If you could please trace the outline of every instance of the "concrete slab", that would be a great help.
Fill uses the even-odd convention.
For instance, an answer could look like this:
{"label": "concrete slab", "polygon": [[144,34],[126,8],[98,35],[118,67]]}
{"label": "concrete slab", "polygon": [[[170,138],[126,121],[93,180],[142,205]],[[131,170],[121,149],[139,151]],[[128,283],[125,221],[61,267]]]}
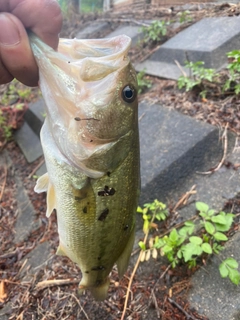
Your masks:
{"label": "concrete slab", "polygon": [[32,129],[35,133],[35,134],[39,136],[41,128],[45,118],[46,112],[46,107],[45,103],[43,99],[40,99],[33,103],[29,103],[29,107],[27,111],[24,116],[24,119]]}
{"label": "concrete slab", "polygon": [[233,237],[226,245],[224,250],[219,257],[215,257],[208,263],[207,268],[204,267],[194,274],[191,280],[193,286],[189,294],[189,300],[191,307],[196,309],[201,314],[207,316],[209,320],[240,320],[240,287],[231,283],[229,279],[222,279],[218,271],[218,267],[221,262],[219,258],[224,260],[229,257],[234,257],[240,264],[240,233],[236,233]]}
{"label": "concrete slab", "polygon": [[44,163],[36,172],[36,176],[40,177],[41,176],[47,172],[46,164]]}
{"label": "concrete slab", "polygon": [[[227,62],[227,58],[226,53],[240,47],[240,17],[233,17],[205,18],[182,31],[166,42],[147,60],[135,66],[137,71],[145,69],[148,74],[159,77],[177,80],[182,73],[174,61],[178,61],[181,66],[184,66],[186,60],[188,59],[193,62],[200,61],[205,61],[205,68],[212,68],[219,70],[226,66]],[[183,68],[186,73],[189,74],[189,70]]]}
{"label": "concrete slab", "polygon": [[151,56],[150,60],[157,61],[162,61],[172,63],[177,60],[182,66],[187,59],[194,62],[199,61],[205,61],[205,68],[213,68],[218,69],[224,66],[227,62],[226,53],[234,49],[239,48],[240,44],[240,17],[218,17],[216,18],[205,18],[179,33],[165,43]]}
{"label": "concrete slab", "polygon": [[18,212],[17,220],[15,224],[15,233],[14,242],[17,243],[24,241],[27,239],[31,232],[38,229],[41,225],[41,221],[37,219],[35,215],[35,211],[31,202],[28,197],[28,196],[20,179],[18,176],[15,176],[16,186],[17,184],[16,198],[17,202]]}
{"label": "concrete slab", "polygon": [[[179,186],[184,186],[187,180],[197,171],[207,171],[218,163],[222,156],[222,147],[219,138],[219,132],[218,128],[183,115],[174,110],[169,109],[156,105],[148,105],[142,102],[139,107],[139,117],[143,116],[139,124],[140,128],[141,162],[141,176],[142,190],[140,200],[141,204],[152,201],[156,198],[164,202],[171,196],[178,195],[178,191],[183,192],[188,190],[179,191]],[[233,135],[228,138],[229,146],[234,144]]]}
{"label": "concrete slab", "polygon": [[140,31],[140,27],[138,26],[133,26],[130,25],[126,26],[121,26],[117,28],[117,29],[106,36],[106,38],[109,38],[117,36],[124,34],[128,36],[132,39],[132,46],[135,46],[138,42],[138,41],[142,40],[144,36],[143,32]]}
{"label": "concrete slab", "polygon": [[23,153],[29,163],[33,162],[41,156],[43,155],[43,153],[41,145],[39,138],[32,130],[28,124],[25,121],[23,125],[19,130],[18,129],[14,135],[15,140],[19,146]]}
{"label": "concrete slab", "polygon": [[105,30],[109,28],[110,25],[109,22],[99,22],[95,21],[97,22],[92,22],[84,28],[84,29],[77,33],[75,37],[79,39],[85,39],[95,36],[93,37],[97,37],[97,34],[101,32],[101,33]]}
{"label": "concrete slab", "polygon": [[27,259],[27,263],[25,264],[23,269],[21,271],[19,278],[23,280],[24,281],[31,281],[34,276],[36,275],[36,271],[40,268],[42,268],[47,264],[49,256],[51,255],[50,252],[50,245],[48,241],[39,244],[30,252],[24,257],[24,260]]}
{"label": "concrete slab", "polygon": [[[179,77],[183,74],[180,69],[177,65],[159,61],[153,61],[149,59],[135,65],[134,66],[137,72],[139,72],[145,69],[145,73],[153,76],[157,76],[157,77],[170,79],[174,80],[178,80]],[[189,69],[186,68],[182,66],[182,70],[184,70],[187,75],[190,75]]]}

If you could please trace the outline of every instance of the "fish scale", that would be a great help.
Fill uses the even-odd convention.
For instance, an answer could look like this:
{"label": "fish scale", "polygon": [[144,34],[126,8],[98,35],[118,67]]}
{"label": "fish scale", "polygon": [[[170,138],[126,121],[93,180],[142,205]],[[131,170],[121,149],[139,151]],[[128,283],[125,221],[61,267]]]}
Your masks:
{"label": "fish scale", "polygon": [[41,131],[41,140],[48,173],[38,179],[35,190],[37,192],[47,191],[47,217],[56,208],[59,238],[57,254],[67,256],[78,265],[82,273],[82,278],[78,288],[80,293],[89,289],[96,300],[106,299],[109,282],[109,274],[116,262],[119,276],[123,275],[127,268],[134,240],[136,211],[140,189],[137,86],[136,74],[127,56],[131,41],[127,36],[121,36],[110,39],[86,40],[60,40],[58,53],[46,45],[34,35],[29,35],[32,47],[40,72],[40,87],[47,106],[47,116]]}

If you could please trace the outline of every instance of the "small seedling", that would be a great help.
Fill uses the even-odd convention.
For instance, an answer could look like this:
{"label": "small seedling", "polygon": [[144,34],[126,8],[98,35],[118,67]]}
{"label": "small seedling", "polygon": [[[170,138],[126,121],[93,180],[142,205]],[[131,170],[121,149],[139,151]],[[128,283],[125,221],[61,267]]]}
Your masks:
{"label": "small seedling", "polygon": [[192,21],[192,17],[189,15],[191,14],[189,10],[184,11],[180,12],[177,14],[179,17],[179,22],[181,23],[190,22]]}
{"label": "small seedling", "polygon": [[240,92],[240,50],[234,50],[228,53],[227,54],[228,58],[230,61],[227,66],[227,68],[229,71],[229,77],[225,83],[223,87],[223,91],[227,91],[232,88],[233,88],[235,94],[239,94]]}
{"label": "small seedling", "polygon": [[146,77],[145,70],[140,71],[137,75],[138,89],[138,93],[140,94],[146,90],[152,87],[152,81]]}
{"label": "small seedling", "polygon": [[156,42],[161,40],[167,33],[167,26],[169,23],[164,21],[158,20],[154,20],[148,27],[144,26],[141,29],[141,30],[144,34],[144,42],[149,42],[150,40]]}
{"label": "small seedling", "polygon": [[[187,264],[191,268],[195,267],[200,260],[202,259],[206,260],[206,257],[215,254],[217,254],[223,249],[222,242],[226,242],[228,238],[226,234],[232,226],[234,214],[222,212],[217,213],[206,204],[202,202],[196,202],[196,208],[199,213],[197,221],[186,221],[182,227],[172,229],[166,236],[156,236],[150,239],[147,247],[144,242],[139,242],[139,246],[143,252],[140,261],[149,260],[151,256],[156,259],[160,253],[161,256],[166,256],[174,269],[178,264],[183,263]],[[157,200],[156,200],[151,204],[145,204],[143,209],[139,207],[137,211],[142,213],[144,222],[143,225],[143,230],[145,234],[148,234],[149,229],[155,227],[154,219],[158,217],[158,220],[165,220],[167,216],[167,210],[165,205]],[[240,284],[240,274],[238,270],[238,264],[236,260],[232,258],[228,258],[220,263],[219,270],[220,274],[223,278],[227,277],[235,284]]]}

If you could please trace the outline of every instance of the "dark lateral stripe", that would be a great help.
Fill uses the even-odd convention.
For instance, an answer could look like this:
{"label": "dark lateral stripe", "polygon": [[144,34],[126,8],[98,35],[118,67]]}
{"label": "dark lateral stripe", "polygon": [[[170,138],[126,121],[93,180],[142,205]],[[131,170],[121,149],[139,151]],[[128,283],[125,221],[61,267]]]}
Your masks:
{"label": "dark lateral stripe", "polygon": [[109,213],[109,209],[107,208],[105,209],[104,209],[102,213],[100,215],[98,219],[100,221],[104,221]]}

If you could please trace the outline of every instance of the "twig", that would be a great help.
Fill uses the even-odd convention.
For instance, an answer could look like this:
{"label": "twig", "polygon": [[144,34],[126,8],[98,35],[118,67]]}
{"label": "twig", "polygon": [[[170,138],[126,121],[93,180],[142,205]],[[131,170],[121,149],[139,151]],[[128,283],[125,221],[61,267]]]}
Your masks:
{"label": "twig", "polygon": [[44,157],[39,163],[32,171],[28,176],[28,179],[32,177],[37,170],[44,164],[45,160]]}
{"label": "twig", "polygon": [[140,63],[147,59],[147,58],[161,47],[161,45],[158,46],[154,48],[154,49],[149,52],[143,57],[142,58],[139,62]]}
{"label": "twig", "polygon": [[73,279],[58,279],[60,280],[54,279],[56,280],[48,280],[42,281],[38,283],[37,282],[36,288],[39,289],[43,289],[49,287],[63,285],[74,284],[79,282],[79,280]]}
{"label": "twig", "polygon": [[[140,251],[140,252],[136,263],[130,278],[129,281],[127,290],[124,304],[124,308],[122,313],[121,320],[124,320],[125,315],[127,307],[129,296],[131,290],[131,286],[133,281],[133,279],[138,268],[139,264],[140,263],[143,252],[143,250]],[[148,228],[147,234],[146,232],[143,242],[145,245],[148,237],[149,231],[149,229]],[[153,215],[151,220],[151,224],[154,221],[155,215]]]}
{"label": "twig", "polygon": [[185,315],[187,319],[197,320],[195,317],[189,314],[176,302],[170,298],[168,296],[168,301],[175,306]]}
{"label": "twig", "polygon": [[175,63],[183,75],[184,77],[188,77],[187,76],[186,72],[185,72],[180,64],[177,60],[174,60]]}
{"label": "twig", "polygon": [[87,320],[90,320],[87,314],[84,309],[81,305],[79,299],[77,299],[77,297],[73,294],[69,295],[72,296],[75,300],[79,306],[81,310],[84,314]]}
{"label": "twig", "polygon": [[224,139],[223,155],[221,160],[217,166],[211,170],[210,170],[206,172],[195,172],[198,174],[206,175],[211,174],[215,172],[220,169],[224,162],[226,158],[227,152],[228,141],[227,134],[228,123],[227,123],[224,130],[222,137],[223,141]]}
{"label": "twig", "polygon": [[196,186],[197,185],[193,185],[190,190],[191,191],[186,192],[180,199],[176,204],[173,209],[174,212],[181,204],[186,204],[186,203],[188,199],[192,194],[196,194],[196,192],[198,191],[194,190]]}
{"label": "twig", "polygon": [[4,173],[4,179],[1,191],[0,198],[0,202],[2,199],[3,195],[6,184],[7,178],[7,167],[6,160],[5,158]]}

